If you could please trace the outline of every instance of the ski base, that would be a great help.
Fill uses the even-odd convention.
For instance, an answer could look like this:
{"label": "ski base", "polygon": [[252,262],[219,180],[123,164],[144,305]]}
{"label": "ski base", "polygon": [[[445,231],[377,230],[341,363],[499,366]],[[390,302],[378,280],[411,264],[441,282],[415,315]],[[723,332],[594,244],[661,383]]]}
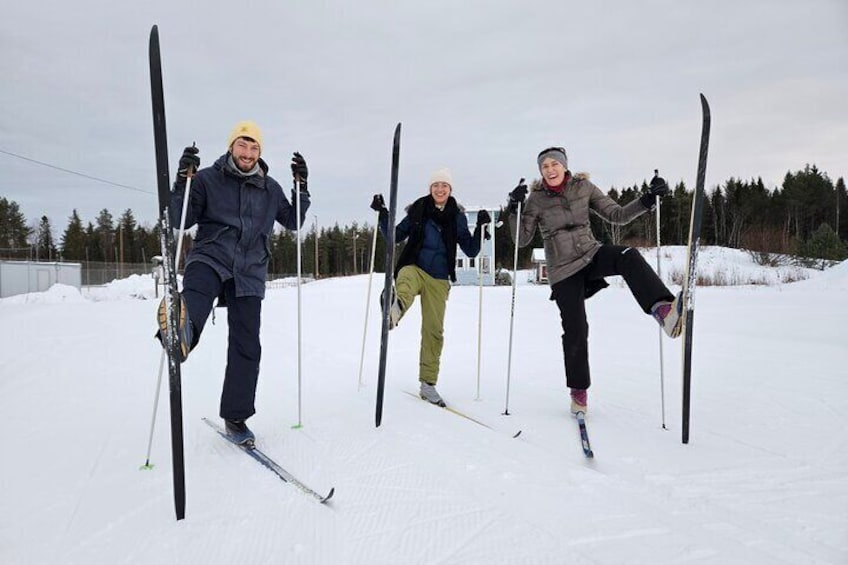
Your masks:
{"label": "ski base", "polygon": [[[418,395],[406,390],[402,391],[413,397],[432,405],[443,409],[478,425],[493,431],[499,431],[490,425],[475,418],[449,405],[441,406],[429,402],[422,398]],[[523,430],[518,430],[515,434],[511,434],[512,439],[520,436]]]}
{"label": "ski base", "polygon": [[576,413],[575,416],[577,420],[579,429],[582,447],[584,454],[587,458],[594,458],[594,454],[589,441],[585,418],[585,414],[581,411]]}
{"label": "ski base", "polygon": [[316,499],[322,504],[327,502],[334,496],[334,488],[331,488],[328,494],[324,495],[317,492],[303,483],[277,463],[262,451],[256,447],[255,442],[239,443],[231,436],[218,424],[204,417],[203,421],[207,424],[221,436],[229,442],[238,447],[262,465],[274,473],[283,481],[296,487],[304,493]]}

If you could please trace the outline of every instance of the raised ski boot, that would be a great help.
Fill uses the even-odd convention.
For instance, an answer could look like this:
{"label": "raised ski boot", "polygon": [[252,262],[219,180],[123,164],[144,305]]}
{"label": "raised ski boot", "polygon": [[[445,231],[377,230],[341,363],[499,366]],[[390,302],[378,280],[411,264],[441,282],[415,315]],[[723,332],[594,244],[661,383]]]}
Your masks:
{"label": "raised ski boot", "polygon": [[683,319],[682,312],[682,292],[677,295],[673,302],[661,301],[655,304],[651,309],[651,313],[654,318],[660,325],[664,331],[669,337],[674,338],[679,337],[682,330],[682,323]]}
{"label": "raised ski boot", "polygon": [[[176,296],[179,302],[179,315],[177,323],[177,333],[178,349],[181,363],[185,361],[191,349],[191,345],[193,337],[193,328],[190,322],[187,308],[184,299],[178,292]],[[159,330],[156,337],[159,339],[163,347],[168,348],[164,337],[167,331],[167,313],[168,305],[165,298],[163,298],[157,311],[157,319]]]}
{"label": "raised ski boot", "polygon": [[[389,330],[394,329],[398,324],[403,315],[405,309],[397,296],[394,285],[391,290],[391,297],[389,309]],[[381,299],[380,303],[382,308],[384,303],[383,298],[384,293],[381,293]]]}

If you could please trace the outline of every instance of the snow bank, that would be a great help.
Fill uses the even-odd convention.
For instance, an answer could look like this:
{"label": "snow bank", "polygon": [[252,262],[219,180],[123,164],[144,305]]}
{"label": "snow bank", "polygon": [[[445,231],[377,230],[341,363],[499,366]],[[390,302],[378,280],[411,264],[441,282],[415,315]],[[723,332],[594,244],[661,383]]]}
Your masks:
{"label": "snow bank", "polygon": [[45,292],[22,294],[9,297],[0,300],[1,304],[49,304],[75,302],[84,302],[85,300],[78,289],[73,286],[56,283]]}
{"label": "snow bank", "polygon": [[[786,290],[833,289],[837,290],[848,289],[848,260],[824,271],[790,265],[770,266],[757,264],[752,254],[743,250],[711,246],[704,246],[700,251],[698,266],[699,286],[743,286],[747,285],[768,286],[783,285]],[[102,286],[84,288],[82,294],[73,287],[65,285],[55,285],[45,292],[15,296],[0,300],[4,304],[69,302],[87,300],[99,302],[130,299],[155,300],[157,296],[152,275],[146,274],[115,280]],[[686,246],[663,246],[660,253],[662,278],[670,287],[679,286],[685,274],[686,262]],[[296,277],[285,277],[268,282],[268,289],[277,289],[296,286]],[[534,284],[535,270],[519,270],[517,282],[520,286]],[[657,263],[657,248],[639,248],[640,252],[655,270]],[[623,287],[624,283],[621,277],[607,277],[608,282],[614,286]],[[382,284],[382,273],[375,273],[377,286]],[[303,277],[303,283],[316,282],[309,277]]]}

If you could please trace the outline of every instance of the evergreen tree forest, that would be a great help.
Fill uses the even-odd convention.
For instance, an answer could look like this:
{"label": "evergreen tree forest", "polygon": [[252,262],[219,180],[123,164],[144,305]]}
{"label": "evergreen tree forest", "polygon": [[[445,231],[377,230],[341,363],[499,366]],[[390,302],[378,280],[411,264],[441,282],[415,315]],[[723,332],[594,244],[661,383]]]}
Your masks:
{"label": "evergreen tree forest", "polygon": [[[767,257],[773,254],[793,256],[808,264],[823,267],[830,262],[848,258],[848,197],[843,177],[834,182],[825,173],[808,164],[802,171],[787,172],[780,187],[768,189],[761,179],[743,180],[732,178],[708,190],[704,213],[701,244],[744,249]],[[109,267],[116,277],[151,271],[153,257],[160,254],[159,232],[154,219],[139,222],[129,208],[116,216],[105,208],[92,220],[85,220],[73,209],[57,240],[50,218],[43,216],[29,225],[16,202],[0,197],[0,259],[80,262]],[[319,228],[307,221],[302,230],[302,272],[305,276],[326,277],[366,273],[369,267],[375,226],[357,224]],[[663,245],[686,245],[691,209],[692,190],[680,182],[661,202],[661,241]],[[654,246],[656,239],[656,214],[646,214],[626,226],[614,226],[592,217],[592,230],[601,242],[635,246]],[[280,230],[272,238],[269,278],[296,274],[296,233]],[[494,233],[498,267],[511,269],[514,249],[508,223],[504,222]],[[647,183],[629,187],[608,189],[607,194],[620,204],[626,204],[647,190]],[[538,230],[533,244],[518,251],[520,268],[529,267],[533,247],[543,247]],[[385,249],[383,237],[376,237],[375,270],[383,271]],[[191,249],[192,238],[187,234],[182,248],[187,252]],[[535,180],[532,188],[538,187],[540,180]]]}

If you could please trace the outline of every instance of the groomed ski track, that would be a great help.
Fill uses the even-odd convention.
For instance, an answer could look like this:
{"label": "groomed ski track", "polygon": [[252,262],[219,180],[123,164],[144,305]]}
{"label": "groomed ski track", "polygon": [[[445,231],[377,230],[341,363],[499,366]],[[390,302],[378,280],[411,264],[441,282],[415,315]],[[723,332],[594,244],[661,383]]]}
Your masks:
{"label": "groomed ski track", "polygon": [[[159,351],[152,335],[154,301],[129,298],[0,304],[0,327],[9,350],[31,353],[4,357],[1,408],[7,419],[27,427],[26,437],[4,431],[3,507],[16,510],[0,519],[0,560],[11,563],[180,562],[395,563],[616,563],[624,557],[635,563],[840,563],[848,554],[842,503],[848,496],[845,452],[848,417],[844,379],[832,375],[844,353],[836,339],[837,313],[848,308],[846,292],[827,292],[832,308],[817,311],[823,333],[813,339],[798,321],[815,309],[822,292],[791,292],[776,288],[700,289],[697,367],[702,376],[693,394],[693,442],[683,447],[676,429],[660,430],[653,321],[641,314],[626,289],[612,286],[590,302],[593,374],[588,422],[597,460],[586,461],[568,405],[561,365],[557,312],[544,287],[519,286],[511,416],[500,416],[505,375],[500,332],[487,331],[481,402],[474,401],[476,349],[458,346],[476,327],[476,288],[453,288],[448,308],[446,344],[439,387],[459,408],[524,431],[519,439],[495,433],[405,397],[402,391],[416,386],[419,316],[415,306],[392,335],[383,426],[373,428],[373,380],[357,393],[358,339],[329,339],[331,335],[360,335],[358,316],[340,317],[352,297],[364,294],[366,277],[313,282],[303,287],[305,305],[304,428],[296,431],[294,322],[278,313],[294,311],[294,289],[271,290],[264,304],[263,359],[256,416],[250,423],[261,445],[311,485],[337,487],[332,507],[317,504],[220,440],[199,419],[217,410],[225,355],[226,323],[208,324],[203,341],[183,368],[187,495],[186,521],[173,520],[167,415],[161,406],[150,471],[141,471]],[[508,320],[509,288],[486,289],[486,320]],[[763,359],[790,343],[804,354],[767,364],[770,387],[764,387]],[[815,392],[800,397],[793,381],[803,367]],[[667,394],[679,399],[679,379],[668,379]],[[374,330],[366,363],[375,364],[377,336]],[[745,319],[732,319],[732,312],[746,311]],[[669,351],[667,367],[679,360]]]}

